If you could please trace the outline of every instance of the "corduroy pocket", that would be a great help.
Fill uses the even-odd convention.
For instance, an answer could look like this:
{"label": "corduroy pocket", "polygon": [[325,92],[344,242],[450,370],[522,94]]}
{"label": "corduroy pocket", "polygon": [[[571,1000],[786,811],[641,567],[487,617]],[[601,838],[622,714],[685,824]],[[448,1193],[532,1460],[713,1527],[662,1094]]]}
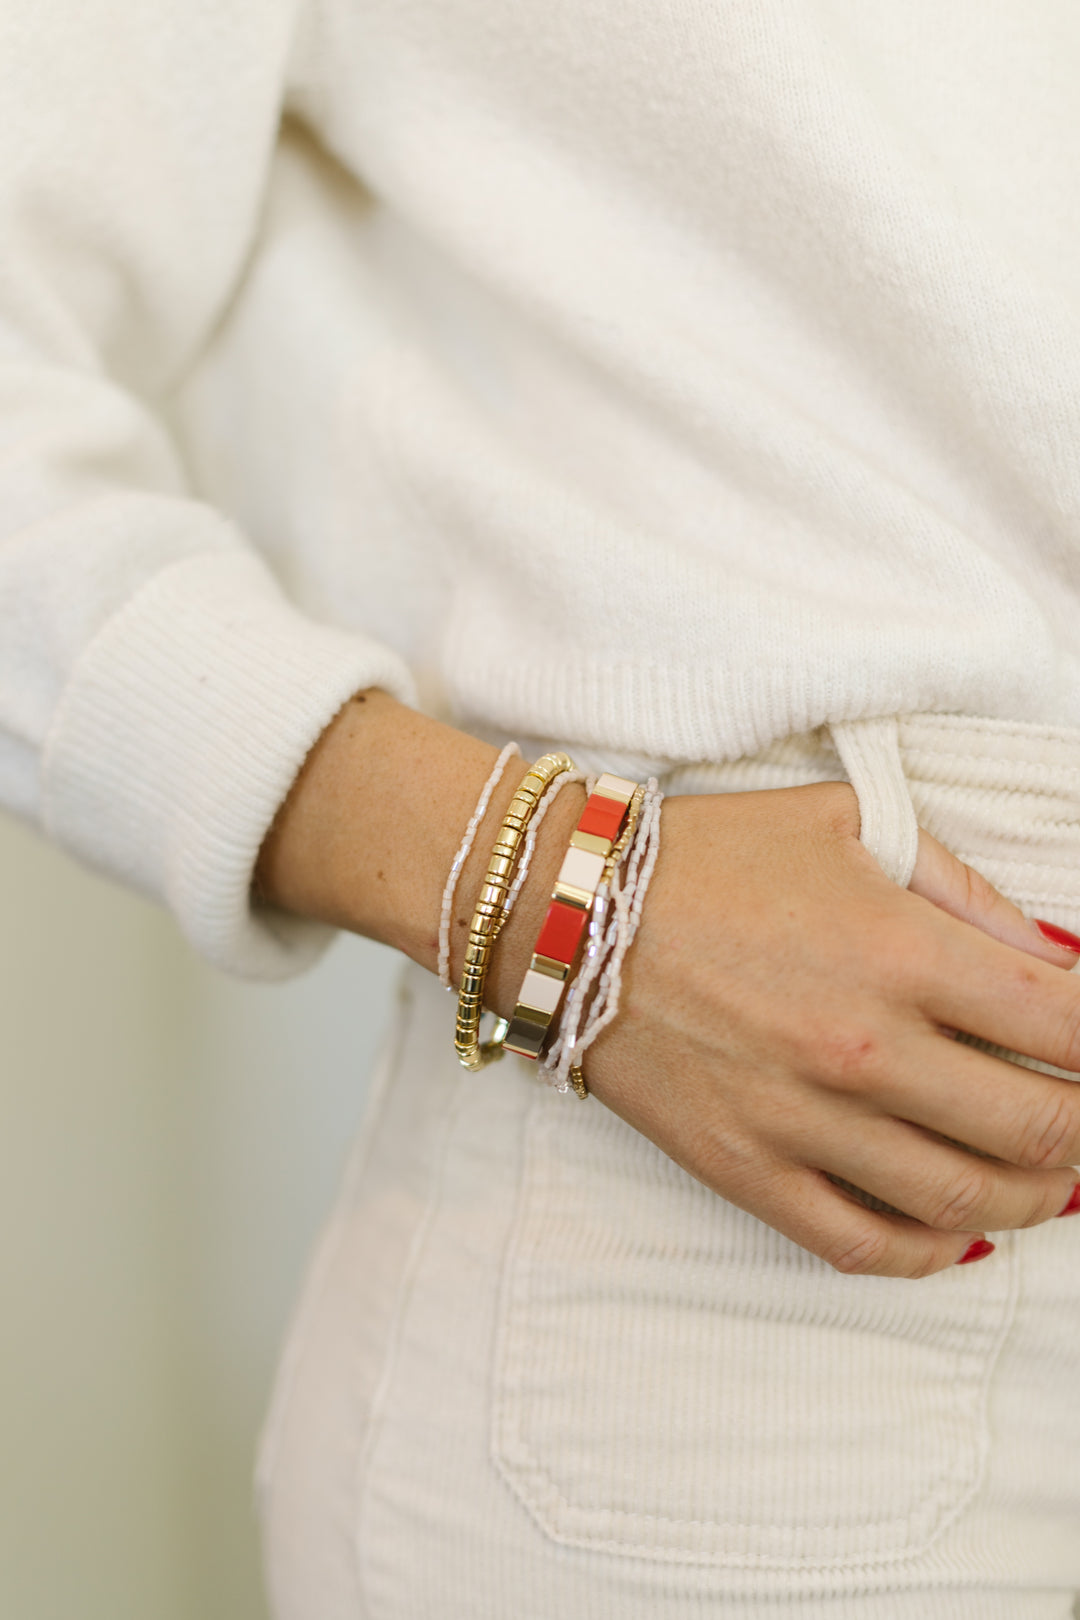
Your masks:
{"label": "corduroy pocket", "polygon": [[593,1101],[572,1115],[563,1096],[540,1093],[528,1124],[521,1198],[503,1280],[495,1372],[493,1446],[497,1467],[542,1528],[557,1542],[618,1555],[759,1571],[849,1568],[910,1558],[961,1512],[978,1486],[988,1449],[987,1401],[990,1374],[1013,1310],[1013,1243],[1006,1237],[992,1263],[915,1282],[838,1274],[761,1223],[709,1193],[636,1132]]}

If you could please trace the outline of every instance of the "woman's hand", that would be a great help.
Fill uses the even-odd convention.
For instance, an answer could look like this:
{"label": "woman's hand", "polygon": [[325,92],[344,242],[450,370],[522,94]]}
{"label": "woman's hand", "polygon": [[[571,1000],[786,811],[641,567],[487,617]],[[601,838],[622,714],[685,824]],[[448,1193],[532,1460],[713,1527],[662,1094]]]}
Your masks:
{"label": "woman's hand", "polygon": [[[858,803],[844,784],[665,801],[660,857],[627,969],[619,1017],[588,1054],[585,1067],[592,1092],[702,1182],[843,1271],[919,1278],[955,1263],[982,1232],[1030,1226],[1061,1213],[1078,1178],[1068,1166],[1080,1159],[1080,1086],[1007,1063],[949,1038],[957,1029],[1065,1068],[1080,1070],[1080,978],[1062,973],[1077,957],[1043,939],[1015,908],[924,833],[912,893],[890,883],[859,843]],[[905,1214],[876,1214],[829,1180],[837,1176]]]}
{"label": "woman's hand", "polygon": [[[592,1092],[701,1181],[843,1271],[918,1277],[954,1264],[982,1232],[1032,1225],[1062,1212],[1077,1178],[1068,1167],[1080,1159],[1080,1086],[1011,1065],[949,1038],[956,1029],[1067,1069],[1080,1069],[1080,978],[1059,971],[1077,959],[1041,937],[1013,906],[924,834],[911,890],[897,889],[858,842],[859,810],[849,786],[828,784],[787,790],[667,799],[663,807],[660,857],[627,966],[619,1016],[587,1054],[585,1069]],[[434,970],[441,892],[451,860],[497,750],[371,691],[348,703],[317,743],[264,845],[256,882],[267,901],[386,941]],[[542,826],[532,874],[496,947],[487,986],[490,1006],[511,1012],[583,793],[568,786]],[[461,876],[453,932],[455,973],[495,832],[524,766],[509,766]],[[828,1179],[836,1176],[904,1212],[903,1217],[874,1213]]]}

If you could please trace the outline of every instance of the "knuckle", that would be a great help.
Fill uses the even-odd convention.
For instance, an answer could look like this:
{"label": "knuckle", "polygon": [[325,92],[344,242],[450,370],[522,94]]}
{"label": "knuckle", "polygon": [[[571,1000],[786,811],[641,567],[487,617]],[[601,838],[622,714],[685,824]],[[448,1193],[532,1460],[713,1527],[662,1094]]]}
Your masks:
{"label": "knuckle", "polygon": [[830,1086],[846,1092],[866,1093],[872,1090],[883,1072],[883,1043],[873,1030],[858,1027],[832,1028],[817,1031],[811,1046],[810,1065],[815,1078]]}
{"label": "knuckle", "polygon": [[1023,1124],[1017,1146],[1016,1163],[1026,1169],[1054,1169],[1069,1165],[1073,1160],[1077,1143],[1077,1121],[1074,1102],[1063,1089],[1055,1089],[1047,1100],[1042,1100],[1031,1112]]}
{"label": "knuckle", "polygon": [[822,1257],[835,1271],[848,1275],[866,1275],[880,1273],[885,1267],[888,1254],[888,1241],[885,1232],[872,1228],[864,1232],[852,1241],[849,1235],[829,1247]]}
{"label": "knuckle", "polygon": [[928,1224],[939,1230],[953,1231],[981,1228],[982,1223],[977,1215],[985,1206],[992,1189],[990,1174],[976,1162],[956,1175],[942,1191],[939,1199],[932,1204],[927,1216]]}

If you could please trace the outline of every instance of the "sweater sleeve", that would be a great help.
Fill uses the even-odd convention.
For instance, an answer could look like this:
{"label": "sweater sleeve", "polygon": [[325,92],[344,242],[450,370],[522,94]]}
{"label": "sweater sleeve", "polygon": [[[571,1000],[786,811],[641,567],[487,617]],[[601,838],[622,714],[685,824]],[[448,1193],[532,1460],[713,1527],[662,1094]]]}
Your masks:
{"label": "sweater sleeve", "polygon": [[294,18],[292,0],[9,0],[0,10],[0,97],[6,131],[0,147],[0,803],[34,821],[74,854],[169,904],[194,946],[218,965],[256,977],[282,977],[309,963],[329,931],[250,904],[250,878],[262,837],[313,741],[354,690],[378,684],[409,701],[411,678],[398,656],[378,643],[312,621],[289,604],[253,547],[218,513],[192,498],[159,408],[220,317],[250,252],[279,117]]}

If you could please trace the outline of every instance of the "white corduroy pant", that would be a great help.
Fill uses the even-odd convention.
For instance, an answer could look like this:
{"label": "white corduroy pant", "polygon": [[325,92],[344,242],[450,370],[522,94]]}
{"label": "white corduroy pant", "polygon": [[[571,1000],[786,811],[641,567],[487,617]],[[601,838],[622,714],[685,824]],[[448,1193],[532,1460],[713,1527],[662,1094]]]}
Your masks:
{"label": "white corduroy pant", "polygon": [[[600,1104],[547,1091],[518,1058],[466,1075],[452,1056],[452,1003],[425,974],[408,970],[399,1017],[344,1189],[316,1257],[283,1361],[258,1465],[269,1586],[276,1620],[665,1620],[766,1615],[841,1620],[1069,1620],[1080,1584],[1080,1220],[1002,1236],[991,1259],[919,1282],[842,1276],[699,1185]],[[1062,731],[924,716],[835,739],[853,780],[876,748],[896,760],[859,793],[883,866],[902,874],[913,823],[898,781],[922,823],[1031,912],[1074,928],[1080,924],[1080,737]],[[673,773],[676,791],[731,790],[838,776],[836,753],[818,736],[785,743],[757,761]]]}

